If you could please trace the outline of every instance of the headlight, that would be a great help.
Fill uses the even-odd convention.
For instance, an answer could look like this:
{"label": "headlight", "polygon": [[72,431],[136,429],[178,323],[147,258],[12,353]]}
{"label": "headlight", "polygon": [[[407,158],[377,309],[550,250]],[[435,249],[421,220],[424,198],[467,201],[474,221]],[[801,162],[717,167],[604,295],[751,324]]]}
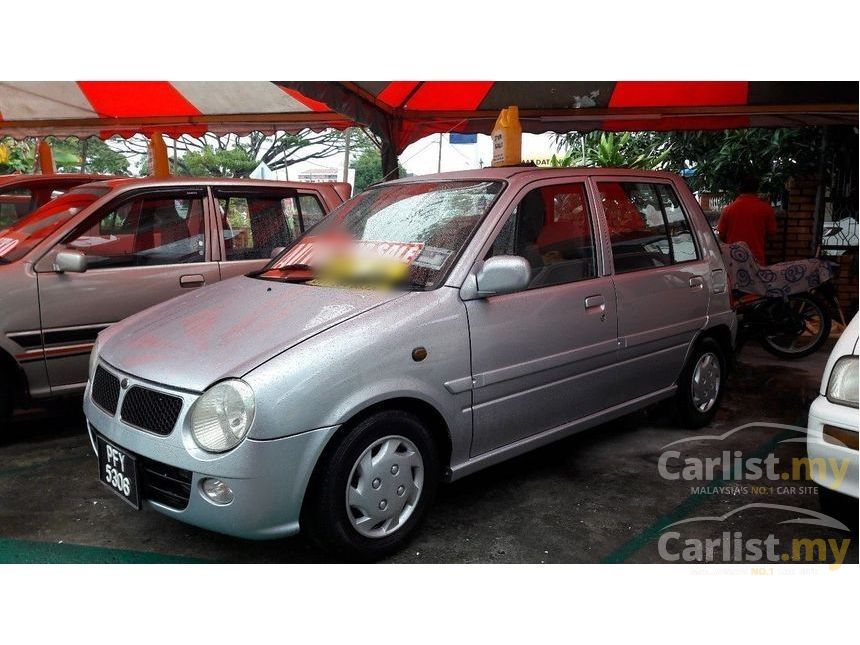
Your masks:
{"label": "headlight", "polygon": [[98,362],[98,356],[100,349],[100,341],[98,337],[97,337],[94,344],[90,354],[89,362],[88,377],[90,381],[92,381]]}
{"label": "headlight", "polygon": [[835,364],[831,372],[827,388],[827,399],[834,403],[847,406],[858,407],[858,356],[842,356]]}
{"label": "headlight", "polygon": [[202,449],[211,452],[225,452],[237,446],[246,436],[253,421],[255,411],[254,394],[250,386],[242,380],[233,379],[218,383],[205,392],[195,404],[192,414],[192,434],[195,441]]}

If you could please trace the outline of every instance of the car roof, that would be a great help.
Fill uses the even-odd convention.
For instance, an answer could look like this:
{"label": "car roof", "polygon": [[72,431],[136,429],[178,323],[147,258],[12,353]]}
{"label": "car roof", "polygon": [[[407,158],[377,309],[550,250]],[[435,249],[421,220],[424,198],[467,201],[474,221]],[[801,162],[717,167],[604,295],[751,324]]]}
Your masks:
{"label": "car roof", "polygon": [[176,176],[168,177],[139,177],[115,178],[91,183],[95,186],[102,186],[112,189],[133,187],[137,188],[160,187],[191,187],[203,185],[212,186],[245,186],[254,187],[307,188],[311,186],[333,186],[334,182],[300,182],[239,178]]}
{"label": "car roof", "polygon": [[21,183],[54,183],[58,181],[69,180],[81,180],[84,182],[89,182],[113,179],[116,176],[102,174],[80,173],[56,173],[52,174],[18,174],[0,175],[0,186],[6,186]]}
{"label": "car roof", "polygon": [[480,180],[510,180],[514,178],[527,180],[560,177],[580,177],[625,176],[640,178],[669,179],[677,179],[679,174],[662,171],[640,170],[625,168],[570,167],[560,168],[544,168],[531,165],[510,166],[459,171],[409,177],[385,183],[405,183],[421,181]]}

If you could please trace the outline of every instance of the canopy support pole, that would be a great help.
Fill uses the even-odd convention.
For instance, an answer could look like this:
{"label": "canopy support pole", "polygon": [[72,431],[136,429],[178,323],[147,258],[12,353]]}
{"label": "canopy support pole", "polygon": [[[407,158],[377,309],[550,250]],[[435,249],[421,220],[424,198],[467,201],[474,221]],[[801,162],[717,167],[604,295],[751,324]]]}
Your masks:
{"label": "canopy support pole", "polygon": [[170,177],[170,171],[167,147],[163,137],[160,132],[153,132],[150,141],[151,175],[154,177]]}
{"label": "canopy support pole", "polygon": [[38,155],[39,167],[42,175],[55,174],[56,169],[53,151],[50,144],[44,138],[39,141],[38,148]]}
{"label": "canopy support pole", "polygon": [[354,93],[339,82],[309,81],[275,81],[276,84],[289,87],[312,99],[323,102],[336,112],[346,115],[369,128],[381,141],[381,159],[383,176],[385,180],[395,179],[399,177],[399,166],[395,135],[398,129],[398,119],[371,101]]}
{"label": "canopy support pole", "polygon": [[388,138],[384,137],[381,140],[381,157],[383,181],[393,180],[399,178],[399,163],[398,156],[393,146]]}

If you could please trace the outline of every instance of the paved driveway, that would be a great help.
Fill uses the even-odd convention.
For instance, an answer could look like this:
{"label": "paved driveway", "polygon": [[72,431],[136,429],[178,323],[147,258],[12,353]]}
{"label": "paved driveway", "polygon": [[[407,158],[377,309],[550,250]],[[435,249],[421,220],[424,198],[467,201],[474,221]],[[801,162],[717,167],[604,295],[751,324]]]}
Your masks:
{"label": "paved driveway", "polygon": [[[757,561],[748,552],[752,542],[778,539],[779,562],[796,547],[802,562],[823,552],[826,561],[858,562],[856,533],[807,523],[819,509],[817,495],[804,473],[796,480],[790,471],[806,453],[802,442],[787,441],[804,436],[789,428],[759,424],[738,431],[723,439],[707,439],[744,425],[762,423],[804,426],[809,402],[815,395],[828,350],[799,362],[778,361],[755,347],[744,348],[714,426],[696,434],[678,428],[660,410],[638,414],[573,437],[442,488],[425,527],[409,547],[391,559],[396,562],[517,562],[540,563],[660,562],[710,552],[715,561]],[[301,537],[262,543],[246,542],[190,527],[151,511],[135,512],[100,485],[78,404],[17,414],[11,430],[0,440],[0,562],[162,562],[187,561],[252,562],[309,562],[330,561]],[[719,464],[727,452],[731,457],[780,459],[777,480],[743,479],[718,467],[712,478],[690,479],[709,462]],[[667,460],[661,476],[661,455],[676,449],[677,455]],[[680,476],[684,465],[690,466],[686,479]],[[801,517],[803,523],[781,523]]]}

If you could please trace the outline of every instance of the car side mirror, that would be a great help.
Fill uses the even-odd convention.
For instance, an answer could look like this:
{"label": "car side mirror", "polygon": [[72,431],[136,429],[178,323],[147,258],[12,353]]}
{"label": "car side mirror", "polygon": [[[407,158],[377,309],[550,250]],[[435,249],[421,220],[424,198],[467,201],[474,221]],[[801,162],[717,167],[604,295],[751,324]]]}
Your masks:
{"label": "car side mirror", "polygon": [[472,284],[465,284],[460,296],[465,300],[483,298],[491,296],[512,293],[524,290],[528,285],[531,279],[531,266],[527,260],[519,256],[508,255],[491,257],[485,261],[475,276]]}
{"label": "car side mirror", "polygon": [[276,247],[272,250],[270,254],[270,258],[273,259],[286,249],[286,247],[280,246]]}
{"label": "car side mirror", "polygon": [[79,251],[60,251],[56,256],[54,262],[54,271],[61,273],[82,273],[86,271],[87,267],[87,259],[85,255]]}

